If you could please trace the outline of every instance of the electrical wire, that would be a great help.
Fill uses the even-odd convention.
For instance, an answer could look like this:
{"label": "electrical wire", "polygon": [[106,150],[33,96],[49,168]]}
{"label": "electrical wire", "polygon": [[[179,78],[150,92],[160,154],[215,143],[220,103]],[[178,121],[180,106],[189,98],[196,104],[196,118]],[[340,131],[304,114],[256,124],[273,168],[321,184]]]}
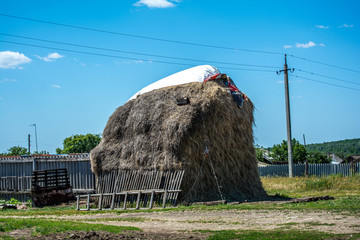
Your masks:
{"label": "electrical wire", "polygon": [[266,51],[247,49],[241,48],[237,48],[215,45],[205,44],[190,42],[174,40],[169,39],[157,38],[148,36],[131,34],[111,31],[93,28],[86,27],[67,24],[53,22],[36,19],[24,17],[17,16],[1,13],[0,12],[0,16],[18,19],[48,24],[65,27],[79,29],[89,31],[118,35],[129,37],[136,38],[151,40],[172,43],[196,46],[221,49],[227,50],[240,51],[256,53],[270,54],[279,55],[283,55],[283,53],[278,52]]}
{"label": "electrical wire", "polygon": [[188,61],[205,62],[206,62],[229,65],[234,65],[252,67],[272,68],[276,69],[279,68],[274,66],[256,65],[251,64],[235,63],[228,62],[214,61],[204,60],[188,58],[184,58],[167,56],[161,55],[151,54],[136,52],[128,51],[113,49],[97,47],[85,45],[76,44],[57,41],[48,40],[30,37],[21,36],[17,35],[2,33],[0,33],[0,35],[8,36],[30,40],[40,41],[42,42],[60,44],[70,46],[79,47],[98,50],[116,52],[124,53],[129,54],[140,55],[154,57],[164,58],[171,59]]}
{"label": "electrical wire", "polygon": [[[157,41],[173,43],[179,44],[196,46],[221,49],[227,50],[240,51],[258,53],[278,55],[283,55],[286,53],[279,52],[267,51],[239,48],[230,47],[215,45],[197,43],[191,42],[174,40],[140,35],[124,33],[111,31],[93,28],[73,25],[54,22],[36,19],[0,13],[0,16],[30,21],[59,26],[78,29],[89,31],[118,35],[129,37],[138,38]],[[313,60],[307,58],[296,56],[297,55],[288,54],[288,56],[306,61],[331,67],[339,69],[353,72],[360,73],[360,71],[331,64]]]}
{"label": "electrical wire", "polygon": [[305,70],[299,69],[295,69],[298,71],[306,73],[313,75],[322,77],[332,79],[338,81],[349,83],[357,85],[360,85],[360,83],[349,81],[341,79],[328,76],[324,75],[311,72],[309,72]]}
{"label": "electrical wire", "polygon": [[286,55],[288,56],[310,62],[319,64],[335,68],[349,71],[357,73],[360,73],[360,71],[352,69],[339,66],[337,66],[335,65],[322,62],[309,59],[308,58],[300,57],[293,55],[289,54],[291,55]]}
{"label": "electrical wire", "polygon": [[333,86],[347,89],[358,91],[360,92],[360,89],[348,87],[340,85],[334,84],[327,82],[317,80],[304,77],[292,74],[290,74],[294,77],[306,80],[315,82],[319,83]]}
{"label": "electrical wire", "polygon": [[[181,63],[171,62],[167,61],[163,61],[147,59],[143,59],[128,57],[119,56],[113,55],[96,53],[80,51],[76,50],[65,49],[61,48],[49,47],[31,44],[15,42],[3,40],[0,40],[0,42],[4,42],[7,43],[20,45],[34,47],[46,49],[49,49],[61,51],[76,53],[91,55],[98,56],[116,58],[131,60],[147,62],[152,63],[161,63],[177,65],[189,66],[193,67],[194,65],[193,64]],[[237,70],[248,71],[269,72],[275,72],[272,70],[256,69],[238,68],[234,68],[228,67],[218,66],[218,68],[227,69]]]}

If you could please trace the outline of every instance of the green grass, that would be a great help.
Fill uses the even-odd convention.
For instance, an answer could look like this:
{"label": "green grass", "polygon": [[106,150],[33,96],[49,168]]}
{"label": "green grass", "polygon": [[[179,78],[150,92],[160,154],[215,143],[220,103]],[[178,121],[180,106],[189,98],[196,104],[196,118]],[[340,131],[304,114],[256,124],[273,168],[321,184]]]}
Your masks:
{"label": "green grass", "polygon": [[344,211],[353,214],[360,215],[360,196],[350,196],[337,197],[333,200],[313,202],[295,203],[286,203],[282,204],[274,203],[263,203],[259,202],[255,204],[249,203],[244,203],[237,205],[226,205],[206,206],[202,205],[188,206],[184,206],[180,205],[176,208],[155,209],[143,210],[117,210],[109,211],[111,210],[101,211],[76,211],[74,206],[58,207],[34,208],[26,210],[12,210],[0,211],[0,216],[46,216],[50,215],[54,216],[69,215],[87,215],[107,213],[113,213],[122,214],[138,212],[161,212],[184,211],[206,211],[229,210],[233,209],[240,210],[317,210],[322,210],[338,212]]}
{"label": "green grass", "polygon": [[334,200],[320,201],[314,202],[292,203],[286,203],[282,204],[274,203],[262,203],[260,202],[255,204],[249,203],[245,203],[237,205],[228,205],[206,206],[201,206],[201,205],[186,207],[179,206],[178,211],[196,210],[201,211],[226,210],[234,209],[241,210],[304,210],[322,210],[338,212],[344,211],[346,212],[350,212],[353,214],[360,214],[360,196],[348,196],[344,197],[338,197]]}
{"label": "green grass", "polygon": [[[101,222],[118,221],[136,222],[154,221],[156,221],[156,219],[145,218],[135,217],[116,218],[111,217],[113,218],[102,218],[86,219],[87,222]],[[82,219],[78,220],[76,221],[85,221]]]}
{"label": "green grass", "polygon": [[313,221],[309,222],[291,222],[280,224],[277,225],[280,226],[293,226],[298,225],[315,226],[335,226],[335,224],[333,223],[323,223],[315,221],[316,222]]}
{"label": "green grass", "polygon": [[278,194],[287,196],[292,197],[315,196],[321,196],[326,195],[337,196],[360,195],[360,175],[346,177],[338,174],[324,177],[318,177],[314,176],[308,177],[295,177],[291,178],[285,177],[267,177],[261,178],[262,183],[265,190],[270,194]]}
{"label": "green grass", "polygon": [[15,238],[9,236],[3,235],[5,236],[0,236],[0,240],[14,240]]}
{"label": "green grass", "polygon": [[23,229],[27,228],[34,229],[34,235],[39,234],[46,235],[51,233],[55,233],[74,230],[83,231],[105,231],[115,233],[119,233],[125,230],[141,231],[141,229],[134,227],[113,226],[109,225],[96,224],[82,223],[71,221],[58,221],[48,220],[36,218],[24,218],[26,219],[18,218],[0,218],[0,232],[6,232],[11,231],[17,229]]}
{"label": "green grass", "polygon": [[234,230],[212,231],[206,231],[199,231],[202,232],[209,232],[214,234],[207,239],[212,240],[217,240],[240,239],[247,239],[252,240],[254,239],[259,240],[276,239],[287,240],[285,239],[292,240],[292,239],[299,240],[307,240],[334,239],[358,239],[360,236],[360,234],[333,234],[314,231],[285,230],[269,230],[265,231],[261,230],[261,231],[250,230],[238,231]]}
{"label": "green grass", "polygon": [[287,222],[289,223],[278,224],[278,226],[292,226],[301,224],[302,223],[292,222]]}

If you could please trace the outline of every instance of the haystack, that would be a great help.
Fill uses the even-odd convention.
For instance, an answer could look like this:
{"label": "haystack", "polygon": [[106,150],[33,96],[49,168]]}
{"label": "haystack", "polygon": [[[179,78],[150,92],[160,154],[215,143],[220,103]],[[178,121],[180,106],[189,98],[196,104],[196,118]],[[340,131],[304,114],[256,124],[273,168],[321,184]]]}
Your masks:
{"label": "haystack", "polygon": [[[98,175],[104,172],[117,170],[157,170],[162,171],[185,170],[184,176],[181,188],[180,200],[192,202],[197,201],[209,201],[223,199],[230,201],[242,201],[247,199],[262,198],[266,196],[260,181],[253,143],[253,104],[248,98],[241,108],[236,104],[227,87],[220,79],[203,83],[196,82],[158,89],[143,94],[116,109],[106,125],[101,143],[91,151],[90,157],[94,173]],[[187,99],[183,104],[179,104],[179,99]]]}

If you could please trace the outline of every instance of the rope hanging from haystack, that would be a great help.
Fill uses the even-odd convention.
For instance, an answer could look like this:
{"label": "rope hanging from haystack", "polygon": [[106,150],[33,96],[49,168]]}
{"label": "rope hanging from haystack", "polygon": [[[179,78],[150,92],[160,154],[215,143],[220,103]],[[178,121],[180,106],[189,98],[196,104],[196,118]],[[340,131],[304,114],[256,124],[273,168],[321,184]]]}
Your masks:
{"label": "rope hanging from haystack", "polygon": [[[214,168],[210,155],[210,152],[208,147],[206,144],[206,148],[204,154],[204,155],[208,157],[210,164],[212,172],[214,176],[214,177],[218,190],[221,200],[224,200],[222,194],[219,183],[218,182],[218,181]],[[205,138],[205,142],[207,142],[206,140]]]}
{"label": "rope hanging from haystack", "polygon": [[[202,163],[197,175],[195,180],[192,186],[188,192],[184,195],[184,198],[186,198],[194,189],[197,182],[199,178],[202,173],[202,170],[205,162],[204,160],[204,156],[202,162]],[[193,198],[191,197],[190,197],[191,199]]]}
{"label": "rope hanging from haystack", "polygon": [[[204,165],[205,161],[205,157],[209,159],[211,169],[217,186],[218,192],[220,196],[221,200],[224,200],[221,190],[215,171],[214,166],[211,159],[210,154],[210,150],[209,146],[210,144],[207,138],[207,129],[204,122],[204,117],[202,112],[201,114],[202,122],[204,133],[204,139],[205,149],[203,153],[203,156],[201,166],[195,179],[195,180],[190,189],[184,196],[185,197],[189,195],[193,191],[202,172]],[[189,138],[193,141],[199,146],[201,145],[189,136]]]}
{"label": "rope hanging from haystack", "polygon": [[207,129],[205,125],[204,116],[202,112],[201,113],[202,122],[204,133],[204,140],[205,146],[204,157],[208,156],[207,157],[209,160],[212,172],[214,176],[214,177],[218,190],[221,200],[224,200],[218,181],[213,164],[210,156],[209,141],[207,138]]}

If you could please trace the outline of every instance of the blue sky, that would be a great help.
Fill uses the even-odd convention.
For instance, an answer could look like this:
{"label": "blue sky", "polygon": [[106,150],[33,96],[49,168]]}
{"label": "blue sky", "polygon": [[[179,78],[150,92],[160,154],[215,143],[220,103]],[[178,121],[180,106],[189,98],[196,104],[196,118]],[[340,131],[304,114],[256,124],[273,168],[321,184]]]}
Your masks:
{"label": "blue sky", "polygon": [[[0,152],[4,152],[13,145],[27,146],[27,134],[32,135],[32,150],[35,150],[34,128],[30,124],[37,123],[39,149],[54,153],[57,147],[62,147],[63,139],[74,134],[102,133],[108,119],[115,109],[123,104],[136,92],[147,85],[171,74],[196,65],[209,64],[216,66],[221,72],[229,74],[237,85],[256,104],[254,135],[257,144],[267,147],[286,139],[285,104],[283,76],[275,73],[284,67],[284,53],[297,57],[288,56],[288,65],[296,71],[289,75],[291,103],[292,136],[301,141],[304,133],[308,143],[315,143],[360,137],[359,119],[360,85],[360,18],[358,13],[360,3],[356,1],[244,1],[175,0],[66,1],[6,1],[1,4],[0,23]],[[216,48],[148,39],[153,38],[224,47]],[[201,60],[193,61],[124,53],[119,51],[135,52],[144,54]],[[75,45],[112,49],[112,51],[86,48]],[[55,23],[59,25],[22,19],[27,18]],[[240,64],[259,65],[264,67],[251,67]],[[91,31],[83,28],[97,29],[102,31]],[[128,35],[144,36],[148,38],[132,37]],[[70,27],[64,25],[79,26],[83,29]],[[222,64],[213,62],[225,62],[234,65]],[[58,44],[53,41],[74,45]],[[171,63],[160,63],[156,61],[166,61]],[[346,69],[327,66],[332,65]],[[328,64],[319,64],[312,61]]]}

